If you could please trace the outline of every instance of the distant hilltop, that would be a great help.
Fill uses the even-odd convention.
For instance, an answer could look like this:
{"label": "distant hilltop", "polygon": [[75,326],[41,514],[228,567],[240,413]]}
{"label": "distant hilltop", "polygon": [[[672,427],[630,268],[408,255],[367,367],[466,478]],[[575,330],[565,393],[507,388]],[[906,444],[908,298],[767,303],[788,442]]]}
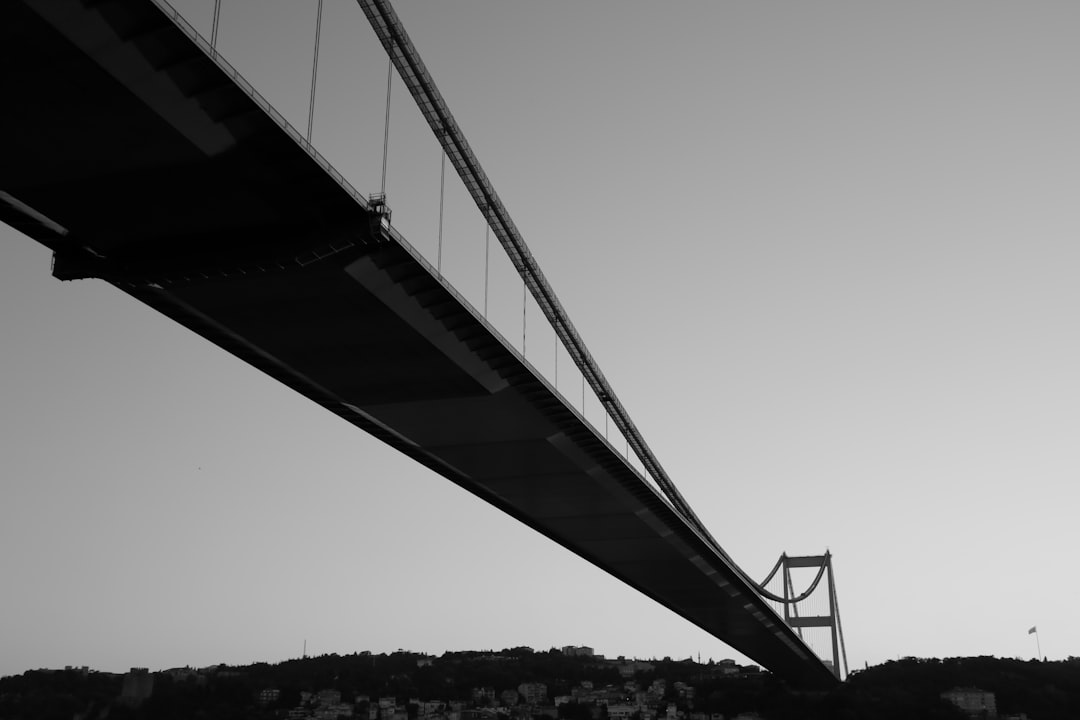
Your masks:
{"label": "distant hilltop", "polygon": [[173,668],[154,672],[142,667],[120,674],[96,672],[86,667],[31,671],[0,679],[0,718],[154,719],[175,717],[346,720],[704,720],[816,718],[997,718],[1001,720],[1073,720],[1080,703],[1080,657],[1058,662],[1006,660],[986,657],[894,661],[853,673],[849,680],[830,692],[804,693],[755,666],[740,666],[731,660],[700,662],[694,660],[605,658],[584,646],[537,651],[527,647],[446,653],[436,656],[401,650],[386,654],[319,655],[272,664]]}

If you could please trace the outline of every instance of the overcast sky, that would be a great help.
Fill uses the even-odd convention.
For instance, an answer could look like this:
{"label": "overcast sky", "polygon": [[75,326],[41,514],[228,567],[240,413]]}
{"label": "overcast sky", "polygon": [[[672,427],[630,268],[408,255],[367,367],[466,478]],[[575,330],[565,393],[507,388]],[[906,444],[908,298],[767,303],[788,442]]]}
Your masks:
{"label": "overcast sky", "polygon": [[[482,163],[597,360],[671,476],[713,534],[749,574],[762,579],[779,554],[833,553],[849,661],[856,668],[901,656],[1034,656],[1033,624],[1050,659],[1080,654],[1075,554],[1080,470],[1080,243],[1080,106],[1076,3],[519,2],[398,0],[394,5]],[[591,645],[605,655],[739,658],[728,647],[530,530],[103,282],[53,280],[47,250],[0,226],[0,578],[0,674],[71,664],[113,670],[280,660],[308,653]],[[380,189],[386,57],[354,1],[325,1],[313,142],[363,193]],[[306,130],[316,2],[223,0],[219,48],[296,126]],[[438,224],[440,152],[400,83],[394,82],[387,191],[396,226],[421,250],[434,256]],[[447,273],[478,307],[483,303],[484,227],[457,179],[448,180],[443,253]],[[489,314],[507,337],[521,341],[521,289],[493,260]],[[526,354],[543,370],[555,365],[554,341],[530,309]],[[213,0],[190,0],[178,6],[209,37]],[[564,354],[558,386],[579,397]]]}

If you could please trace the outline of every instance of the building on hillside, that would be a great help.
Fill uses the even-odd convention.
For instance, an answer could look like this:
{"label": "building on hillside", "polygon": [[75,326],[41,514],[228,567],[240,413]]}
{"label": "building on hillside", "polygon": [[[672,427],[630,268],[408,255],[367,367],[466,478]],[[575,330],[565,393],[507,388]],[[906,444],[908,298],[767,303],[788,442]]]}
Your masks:
{"label": "building on hillside", "polygon": [[471,694],[474,704],[481,706],[493,705],[496,700],[496,692],[494,688],[488,687],[481,687],[471,689]]}
{"label": "building on hillside", "polygon": [[330,705],[336,705],[341,703],[341,691],[334,689],[322,689],[317,694],[317,701],[319,705],[327,706]]}
{"label": "building on hillside", "polygon": [[674,684],[674,689],[679,699],[685,702],[688,706],[692,706],[695,698],[696,692],[695,688],[692,686],[680,681],[676,681]]}
{"label": "building on hillside", "polygon": [[422,718],[435,717],[445,714],[446,710],[446,703],[442,701],[426,701],[418,703],[418,715]]}
{"label": "building on hillside", "polygon": [[638,706],[626,704],[608,704],[607,711],[608,720],[630,720],[634,714],[639,711]]}
{"label": "building on hillside", "polygon": [[631,678],[636,672],[649,672],[655,669],[654,663],[638,660],[628,660],[622,658],[611,662],[617,669],[623,678]]}
{"label": "building on hillside", "polygon": [[314,720],[341,720],[341,718],[350,718],[353,716],[354,706],[346,703],[337,703],[335,704],[321,705],[313,711],[311,718]]}
{"label": "building on hillside", "polygon": [[119,700],[123,704],[136,707],[153,694],[154,678],[147,668],[131,668],[131,671],[124,676]]}
{"label": "building on hillside", "polygon": [[992,719],[997,718],[996,698],[994,693],[976,688],[963,688],[957,687],[942,693],[941,697],[954,705],[971,717]]}
{"label": "building on hillside", "polygon": [[565,646],[561,648],[562,655],[576,657],[594,657],[595,653],[593,648],[586,646]]}
{"label": "building on hillside", "polygon": [[274,688],[265,688],[259,692],[257,700],[259,705],[263,706],[277,702],[280,697],[280,689]]}
{"label": "building on hillside", "polygon": [[523,683],[518,686],[517,690],[520,694],[525,704],[532,705],[537,705],[546,704],[547,698],[547,685],[543,683]]}

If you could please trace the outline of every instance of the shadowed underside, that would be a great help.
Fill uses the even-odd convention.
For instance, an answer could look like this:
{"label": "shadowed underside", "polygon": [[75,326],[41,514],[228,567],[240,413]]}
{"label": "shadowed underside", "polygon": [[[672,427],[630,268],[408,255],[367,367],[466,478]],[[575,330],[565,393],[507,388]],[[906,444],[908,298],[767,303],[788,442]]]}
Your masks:
{"label": "shadowed underside", "polygon": [[835,677],[766,604],[738,569],[712,549],[628,463],[394,233],[186,35],[151,2],[29,0],[0,4],[6,111],[0,117],[5,156],[0,166],[0,219],[55,251],[54,274],[63,279],[99,277],[174,319],[646,594],[793,683],[825,686]]}

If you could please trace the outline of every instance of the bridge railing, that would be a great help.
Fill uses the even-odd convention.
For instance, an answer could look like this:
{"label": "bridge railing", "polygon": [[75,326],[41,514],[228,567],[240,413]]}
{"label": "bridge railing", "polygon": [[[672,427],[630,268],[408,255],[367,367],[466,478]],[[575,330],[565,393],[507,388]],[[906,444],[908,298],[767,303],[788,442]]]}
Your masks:
{"label": "bridge railing", "polygon": [[242,90],[302,148],[348,193],[366,210],[370,209],[367,200],[303,135],[220,53],[214,45],[199,33],[183,14],[166,0],[150,0],[157,6],[209,57],[215,61],[222,70],[226,72],[236,85]]}

